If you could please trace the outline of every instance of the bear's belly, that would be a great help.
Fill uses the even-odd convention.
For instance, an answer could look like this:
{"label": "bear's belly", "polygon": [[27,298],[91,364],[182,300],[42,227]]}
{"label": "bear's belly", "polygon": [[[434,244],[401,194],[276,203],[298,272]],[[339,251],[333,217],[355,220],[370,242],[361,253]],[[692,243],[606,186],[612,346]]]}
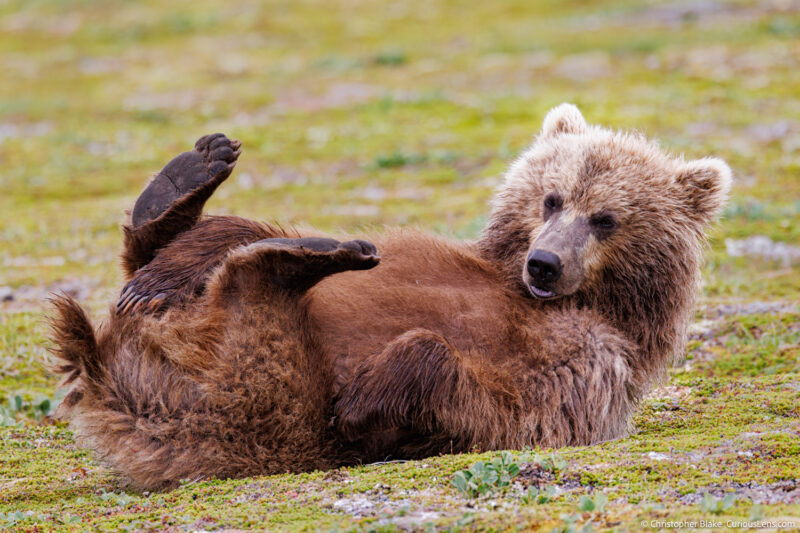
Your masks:
{"label": "bear's belly", "polygon": [[308,293],[308,307],[312,328],[325,356],[332,363],[335,374],[335,392],[350,379],[357,365],[368,356],[383,351],[387,345],[399,336],[411,330],[424,329],[442,336],[463,353],[478,353],[490,359],[501,358],[510,352],[522,350],[528,324],[536,321],[537,308],[531,300],[511,293],[503,285],[498,273],[463,246],[414,232],[372,238],[382,255],[381,264],[372,270],[340,273],[323,280]]}

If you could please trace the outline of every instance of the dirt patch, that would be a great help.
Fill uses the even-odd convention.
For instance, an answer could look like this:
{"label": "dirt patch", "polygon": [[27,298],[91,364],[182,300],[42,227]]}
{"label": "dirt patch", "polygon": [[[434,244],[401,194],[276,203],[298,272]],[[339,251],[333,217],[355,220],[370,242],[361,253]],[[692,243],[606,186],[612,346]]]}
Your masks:
{"label": "dirt patch", "polygon": [[277,114],[292,112],[310,112],[345,107],[355,104],[367,102],[377,97],[380,93],[386,91],[379,87],[372,85],[360,83],[335,83],[322,93],[311,93],[294,89],[278,95],[276,99],[270,107],[270,111]]}
{"label": "dirt patch", "polygon": [[558,76],[576,82],[586,82],[609,76],[612,71],[612,66],[608,53],[597,51],[571,55],[565,57],[554,67],[553,72]]}
{"label": "dirt patch", "polygon": [[[733,316],[770,315],[785,313],[797,313],[800,309],[795,302],[775,301],[773,302],[756,302],[724,304],[705,308],[703,314],[705,318],[690,325],[688,337],[690,341],[699,341],[700,345],[691,349],[692,361],[689,365],[699,362],[706,362],[717,358],[719,354],[709,350],[712,347],[725,347],[730,335],[736,335],[738,331],[730,331],[730,325],[725,318]],[[764,333],[758,328],[751,328],[750,333],[756,341]],[[796,325],[790,325],[788,330],[793,331]]]}
{"label": "dirt patch", "polygon": [[389,507],[390,501],[388,496],[381,494],[368,496],[359,495],[338,499],[331,504],[331,508],[336,511],[347,514],[355,518],[359,518],[376,515],[378,508]]}
{"label": "dirt patch", "polygon": [[12,312],[41,308],[41,306],[47,303],[47,299],[56,294],[65,294],[79,301],[87,301],[100,286],[99,280],[88,278],[76,278],[78,279],[63,280],[44,286],[37,286],[25,285],[15,288],[8,286],[0,286],[0,310]]}
{"label": "dirt patch", "polygon": [[726,239],[725,244],[728,255],[732,257],[756,257],[772,261],[778,261],[785,267],[800,263],[800,246],[792,245],[778,241],[774,241],[768,237],[761,235],[757,235],[744,239]]}
{"label": "dirt patch", "polygon": [[339,469],[341,470],[333,470],[329,471],[325,474],[324,479],[327,482],[342,482],[348,479],[350,477],[346,471]]}
{"label": "dirt patch", "polygon": [[667,386],[657,387],[650,392],[646,397],[648,399],[669,399],[675,401],[680,400],[688,396],[692,393],[692,389],[688,386],[672,385],[665,385]]}
{"label": "dirt patch", "polygon": [[521,468],[516,480],[520,482],[526,487],[533,485],[539,488],[552,484],[555,479],[555,477],[552,472],[544,470],[538,465],[530,463]]}
{"label": "dirt patch", "polygon": [[[447,514],[458,514],[464,511],[463,503],[453,499],[448,499],[447,505],[442,505],[441,494],[429,490],[411,491],[400,491],[394,498],[388,495],[383,487],[379,487],[366,493],[347,496],[336,500],[329,505],[332,510],[349,515],[354,518],[379,517],[378,524],[383,525],[393,524],[401,529],[409,529],[424,523],[438,519]],[[428,500],[437,503],[429,505],[420,505],[419,502]],[[449,508],[454,512],[442,513],[442,508]],[[466,502],[469,507],[473,502]]]}
{"label": "dirt patch", "polygon": [[0,123],[0,144],[9,139],[35,137],[47,135],[53,130],[53,124],[46,122],[40,122],[24,124],[7,123]]}
{"label": "dirt patch", "polygon": [[696,505],[702,501],[704,494],[709,493],[717,498],[722,498],[730,494],[735,494],[738,500],[746,500],[758,504],[794,504],[800,502],[800,480],[786,480],[768,484],[761,484],[754,482],[740,483],[736,482],[722,485],[710,485],[695,492],[681,496],[678,500],[683,504]]}
{"label": "dirt patch", "polygon": [[[735,315],[745,315],[770,314],[798,312],[800,309],[796,303],[790,302],[772,301],[774,302],[753,302],[737,304],[725,304],[706,308],[704,315],[710,318],[720,318]],[[714,323],[707,320],[700,323]]]}
{"label": "dirt patch", "polygon": [[697,24],[706,25],[728,23],[739,21],[756,20],[765,16],[790,13],[800,10],[800,3],[796,0],[763,0],[753,5],[745,5],[714,0],[681,0],[673,2],[658,4],[635,12],[617,16],[612,19],[611,23],[640,26],[663,26],[674,27],[689,24]]}

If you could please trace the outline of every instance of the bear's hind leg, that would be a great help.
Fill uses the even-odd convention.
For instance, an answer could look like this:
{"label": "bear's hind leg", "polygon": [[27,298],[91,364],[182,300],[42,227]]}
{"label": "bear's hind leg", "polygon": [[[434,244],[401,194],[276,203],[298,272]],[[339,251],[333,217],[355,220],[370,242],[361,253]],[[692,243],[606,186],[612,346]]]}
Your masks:
{"label": "bear's hind leg", "polygon": [[157,256],[146,265],[136,271],[122,289],[116,308],[116,315],[132,314],[140,311],[158,313],[175,306],[184,304],[204,292],[209,277],[231,250],[267,238],[283,237],[287,234],[282,228],[229,216],[207,216],[197,222],[193,228],[183,233],[158,252]]}
{"label": "bear's hind leg", "polygon": [[128,276],[151,261],[158,250],[170,242],[179,234],[193,227],[201,215],[204,204],[222,182],[231,174],[240,153],[241,144],[237,141],[232,141],[222,134],[218,133],[204,136],[196,142],[194,150],[182,153],[169,162],[149,184],[137,199],[131,214],[131,224],[123,226],[124,240],[124,250],[122,256],[123,267]]}
{"label": "bear's hind leg", "polygon": [[[211,411],[221,414],[210,425],[197,428],[197,439],[205,443],[199,450],[205,454],[200,462],[210,466],[212,474],[222,477],[328,468],[340,462],[339,451],[328,424],[331,404],[332,370],[309,326],[304,291],[324,276],[345,270],[370,268],[377,263],[377,252],[371,244],[361,241],[340,242],[323,238],[268,238],[231,251],[209,280],[204,310],[199,314],[200,324],[193,335],[176,330],[176,341],[165,341],[166,346],[178,346],[178,339],[216,339],[220,344],[213,353],[198,349],[195,360],[186,360],[178,353],[174,359],[183,369],[199,369],[205,387],[214,391],[207,399]],[[186,470],[197,468],[199,454],[187,458]]]}

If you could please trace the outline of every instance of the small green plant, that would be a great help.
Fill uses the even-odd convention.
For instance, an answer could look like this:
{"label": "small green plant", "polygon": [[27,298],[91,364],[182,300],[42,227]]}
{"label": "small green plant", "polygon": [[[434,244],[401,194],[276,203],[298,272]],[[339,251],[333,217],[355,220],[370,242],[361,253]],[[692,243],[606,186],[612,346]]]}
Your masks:
{"label": "small green plant", "polygon": [[579,510],[585,512],[591,512],[596,511],[600,513],[605,513],[605,508],[608,502],[608,498],[603,492],[596,492],[593,497],[586,495],[581,495],[579,502]]}
{"label": "small green plant", "polygon": [[537,504],[543,504],[551,502],[555,498],[556,494],[555,488],[549,486],[543,489],[540,489],[534,486],[529,486],[526,491],[522,494],[521,498],[522,502],[528,505]]}
{"label": "small green plant", "polygon": [[442,530],[447,533],[456,533],[468,530],[469,526],[473,523],[475,518],[473,513],[469,512],[464,514],[456,521],[450,525],[446,529]]}
{"label": "small green plant", "polygon": [[562,457],[553,451],[551,454],[543,455],[538,453],[525,455],[522,459],[525,462],[530,462],[539,465],[541,469],[554,474],[565,471],[567,467],[567,461]]}
{"label": "small green plant", "polygon": [[717,515],[723,513],[723,512],[732,508],[736,500],[736,496],[733,494],[729,494],[719,500],[709,493],[705,493],[701,504],[701,508],[704,512],[708,512]]}
{"label": "small green plant", "polygon": [[400,151],[396,151],[392,153],[376,156],[373,162],[373,167],[381,169],[386,168],[393,168],[419,164],[427,162],[428,158],[426,154],[411,154]]}
{"label": "small green plant", "polygon": [[396,50],[387,50],[377,54],[374,58],[374,63],[379,65],[388,66],[396,66],[401,65],[407,62],[407,56],[404,51],[395,49]]}
{"label": "small green plant", "polygon": [[135,498],[125,493],[121,493],[109,492],[103,491],[99,496],[100,500],[114,503],[120,506],[125,507],[133,501]]}
{"label": "small green plant", "polygon": [[757,504],[752,506],[749,515],[749,520],[754,522],[763,520],[765,517],[765,511],[763,505]]}
{"label": "small green plant", "polygon": [[67,525],[72,524],[79,523],[81,520],[80,516],[69,514],[71,513],[66,513],[59,518],[60,523]]}
{"label": "small green plant", "polygon": [[32,511],[15,511],[11,512],[5,513],[0,512],[0,529],[17,525],[22,522],[42,522],[47,520],[46,516],[40,513],[36,513]]}
{"label": "small green plant", "polygon": [[661,398],[651,401],[649,406],[654,412],[673,411],[681,410],[677,401],[671,399]]}
{"label": "small green plant", "polygon": [[7,405],[0,405],[0,427],[11,427],[17,425],[16,415],[21,410],[22,404],[22,399],[19,395],[9,398]]}
{"label": "small green plant", "polygon": [[143,531],[153,531],[157,529],[161,524],[152,521],[142,520],[136,520],[126,524],[120,524],[116,526],[118,532],[120,530],[128,532]]}
{"label": "small green plant", "polygon": [[21,511],[14,511],[16,512],[0,513],[0,519],[7,525],[13,525],[17,523],[26,519],[27,515]]}
{"label": "small green plant", "polygon": [[33,415],[36,420],[40,420],[45,417],[52,416],[60,400],[58,399],[52,399],[42,395],[40,395],[30,403],[31,410]]}
{"label": "small green plant", "polygon": [[512,479],[519,473],[520,468],[509,452],[503,452],[489,462],[477,462],[468,469],[455,472],[452,483],[464,496],[472,498],[480,496],[486,496],[509,487]]}
{"label": "small green plant", "polygon": [[10,427],[18,425],[19,419],[25,417],[40,421],[46,417],[52,416],[62,397],[57,393],[52,399],[43,395],[36,396],[32,401],[25,401],[22,394],[17,393],[10,396],[7,400],[5,405],[0,405],[0,427]]}
{"label": "small green plant", "polygon": [[593,531],[591,519],[582,526],[578,527],[577,522],[580,517],[579,515],[561,515],[560,517],[563,522],[563,524],[557,526],[552,529],[550,533],[589,533]]}

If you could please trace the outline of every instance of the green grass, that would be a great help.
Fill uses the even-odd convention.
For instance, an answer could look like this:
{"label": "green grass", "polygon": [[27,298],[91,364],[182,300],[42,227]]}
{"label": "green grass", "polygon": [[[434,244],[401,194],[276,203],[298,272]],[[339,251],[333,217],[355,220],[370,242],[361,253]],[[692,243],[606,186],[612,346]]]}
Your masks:
{"label": "green grass", "polygon": [[[329,1],[162,2],[10,0],[0,4],[0,292],[11,289],[16,299],[0,303],[0,518],[0,528],[26,531],[231,529],[373,531],[408,529],[577,531],[590,523],[595,530],[640,530],[642,520],[719,520],[800,516],[800,499],[791,495],[800,482],[800,269],[797,263],[728,255],[725,240],[760,235],[795,246],[800,242],[800,71],[796,47],[800,14],[745,0],[721,4],[716,12],[684,13],[649,2],[567,2],[519,0],[477,3],[414,0],[404,3]],[[514,451],[521,470],[507,486],[473,500],[452,485],[455,473],[495,459],[495,454],[469,454],[308,474],[190,483],[168,493],[132,493],[76,443],[72,432],[46,415],[59,396],[46,362],[46,295],[55,289],[73,292],[101,319],[119,287],[120,220],[150,175],[205,132],[222,131],[243,141],[244,153],[233,177],[209,203],[208,210],[335,231],[403,223],[469,239],[481,228],[491,194],[509,161],[530,142],[547,110],[564,100],[578,104],[590,122],[641,130],[673,151],[693,157],[715,154],[729,161],[737,175],[731,205],[712,233],[696,325],[685,362],[671,370],[668,383],[643,402],[630,437],[590,447],[559,450],[566,467],[553,472]],[[780,303],[771,311],[752,302]]]}

